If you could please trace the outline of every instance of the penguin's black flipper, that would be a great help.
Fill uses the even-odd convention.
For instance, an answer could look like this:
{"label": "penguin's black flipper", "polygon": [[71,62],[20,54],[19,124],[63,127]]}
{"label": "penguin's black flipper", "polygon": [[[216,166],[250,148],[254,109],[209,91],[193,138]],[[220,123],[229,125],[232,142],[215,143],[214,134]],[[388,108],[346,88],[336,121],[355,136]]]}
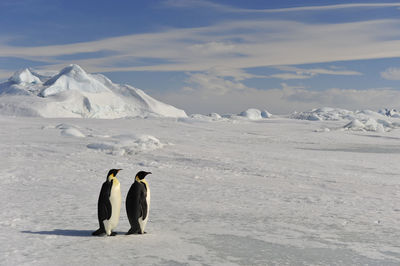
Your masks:
{"label": "penguin's black flipper", "polygon": [[112,212],[112,208],[111,204],[110,199],[111,190],[113,181],[109,182],[107,182],[107,181],[103,183],[100,194],[99,198],[98,207],[98,215],[99,221],[109,220],[111,216]]}
{"label": "penguin's black flipper", "polygon": [[143,220],[147,217],[148,209],[148,207],[146,199],[147,194],[145,190],[141,191],[140,195],[140,199],[141,215]]}

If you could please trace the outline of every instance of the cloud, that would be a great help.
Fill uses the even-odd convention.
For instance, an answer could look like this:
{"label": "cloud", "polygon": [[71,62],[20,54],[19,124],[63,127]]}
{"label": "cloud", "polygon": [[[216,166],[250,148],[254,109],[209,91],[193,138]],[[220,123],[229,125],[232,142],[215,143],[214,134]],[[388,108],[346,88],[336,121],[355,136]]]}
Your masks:
{"label": "cloud", "polygon": [[315,106],[313,107],[330,106],[339,107],[352,110],[357,109],[378,109],[386,107],[392,108],[398,106],[397,100],[400,95],[400,91],[389,88],[383,88],[362,90],[334,88],[322,91],[299,89],[292,90],[286,94],[285,99],[295,105],[298,103],[302,104],[307,103]]}
{"label": "cloud", "polygon": [[197,44],[187,47],[194,52],[199,53],[206,55],[217,54],[231,53],[233,52],[235,47],[233,44],[221,42],[206,42],[208,43]]}
{"label": "cloud", "polygon": [[348,89],[333,88],[321,91],[312,90],[299,86],[295,87],[282,83],[280,88],[275,88],[263,90],[252,88],[239,89],[231,90],[224,94],[215,94],[210,97],[209,91],[197,90],[192,90],[175,92],[159,93],[154,93],[155,97],[183,109],[189,113],[202,113],[205,109],[208,112],[215,112],[223,114],[230,113],[236,113],[249,108],[254,108],[265,109],[275,114],[289,114],[295,111],[302,111],[309,110],[320,107],[336,107],[351,110],[359,110],[368,109],[377,110],[383,108],[394,108],[398,107],[398,100],[400,97],[400,91],[389,88],[374,88],[366,90]]}
{"label": "cloud", "polygon": [[[297,111],[303,111],[325,106],[342,108],[351,110],[362,109],[370,109],[375,110],[383,108],[395,108],[398,104],[398,100],[400,97],[400,90],[396,90],[391,88],[374,88],[362,90],[356,89],[346,89],[334,88],[323,90],[315,90],[302,86],[293,86],[286,83],[281,83],[279,88],[272,88],[258,89],[247,86],[242,81],[254,75],[239,69],[231,69],[215,68],[204,72],[188,73],[187,86],[180,91],[156,92],[152,94],[157,98],[183,109],[189,113],[201,113],[205,110],[224,114],[229,113],[236,113],[249,108],[254,108],[265,109],[276,114],[287,114]],[[351,71],[332,69],[333,72],[327,71],[331,69],[314,69],[310,73],[333,73],[356,74]],[[303,68],[296,68],[297,71]]]}
{"label": "cloud", "polygon": [[188,92],[197,91],[201,91],[202,95],[202,98],[214,97],[216,95],[225,95],[233,91],[241,91],[245,90],[249,88],[241,82],[242,80],[258,76],[251,74],[239,69],[231,69],[227,68],[215,67],[205,72],[187,73],[188,77],[185,82],[189,85],[183,88],[183,90]]}
{"label": "cloud", "polygon": [[388,80],[400,80],[400,68],[391,67],[380,73],[381,77]]}
{"label": "cloud", "polygon": [[[171,29],[161,32],[128,35],[87,42],[59,45],[28,47],[11,46],[0,42],[0,49],[2,56],[23,58],[31,60],[47,61],[51,68],[71,63],[79,64],[89,71],[94,72],[137,71],[204,71],[217,66],[239,69],[258,67],[316,63],[366,59],[400,57],[400,40],[396,30],[400,27],[400,20],[391,19],[331,24],[310,24],[290,21],[261,19],[254,20],[243,19],[235,21],[226,22],[204,27],[177,29]],[[155,63],[146,65],[134,64],[121,66],[120,62],[128,58],[156,58]],[[111,51],[100,58],[83,58],[78,60],[73,55],[98,53],[105,50]],[[313,69],[307,73],[328,74],[329,70],[324,72]],[[68,56],[76,59],[67,61]]]}

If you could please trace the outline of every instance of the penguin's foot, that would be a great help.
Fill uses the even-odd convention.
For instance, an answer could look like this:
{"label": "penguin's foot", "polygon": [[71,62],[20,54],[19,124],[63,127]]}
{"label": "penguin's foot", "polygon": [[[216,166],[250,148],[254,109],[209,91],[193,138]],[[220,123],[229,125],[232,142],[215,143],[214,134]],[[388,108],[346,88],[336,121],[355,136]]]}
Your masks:
{"label": "penguin's foot", "polygon": [[117,232],[111,232],[110,236],[116,236],[117,234]]}
{"label": "penguin's foot", "polygon": [[141,229],[135,229],[131,228],[132,229],[129,229],[128,233],[125,234],[127,235],[138,235],[142,234],[140,230]]}
{"label": "penguin's foot", "polygon": [[105,231],[101,228],[99,228],[99,229],[93,232],[92,233],[93,236],[101,236],[105,235]]}
{"label": "penguin's foot", "polygon": [[131,228],[126,234],[127,235],[136,234],[139,233]]}

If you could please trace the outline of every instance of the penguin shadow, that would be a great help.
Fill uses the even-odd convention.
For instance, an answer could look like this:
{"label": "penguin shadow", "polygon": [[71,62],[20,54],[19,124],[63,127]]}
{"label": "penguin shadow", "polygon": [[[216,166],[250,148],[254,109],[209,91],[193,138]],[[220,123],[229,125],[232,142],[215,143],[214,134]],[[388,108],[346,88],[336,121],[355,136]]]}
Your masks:
{"label": "penguin shadow", "polygon": [[46,235],[67,236],[80,237],[88,237],[93,235],[91,235],[93,231],[94,230],[82,230],[64,229],[55,229],[51,231],[32,231],[28,230],[24,231],[21,231],[21,233],[31,234]]}

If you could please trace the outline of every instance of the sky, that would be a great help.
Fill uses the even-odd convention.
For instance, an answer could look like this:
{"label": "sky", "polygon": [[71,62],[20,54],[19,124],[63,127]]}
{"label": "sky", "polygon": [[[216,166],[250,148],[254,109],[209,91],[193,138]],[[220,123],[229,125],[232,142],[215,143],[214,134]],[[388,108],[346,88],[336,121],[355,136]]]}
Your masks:
{"label": "sky", "polygon": [[251,0],[247,1],[231,0],[181,0],[115,1],[35,0],[1,0],[0,8],[0,80],[6,80],[17,70],[28,67],[38,70],[59,70],[72,63],[80,65],[88,72],[104,74],[116,83],[128,84],[141,89],[153,97],[183,109],[188,113],[237,113],[250,108],[258,108],[277,114],[284,114],[328,106],[352,110],[363,109],[400,108],[400,1],[337,1]]}

